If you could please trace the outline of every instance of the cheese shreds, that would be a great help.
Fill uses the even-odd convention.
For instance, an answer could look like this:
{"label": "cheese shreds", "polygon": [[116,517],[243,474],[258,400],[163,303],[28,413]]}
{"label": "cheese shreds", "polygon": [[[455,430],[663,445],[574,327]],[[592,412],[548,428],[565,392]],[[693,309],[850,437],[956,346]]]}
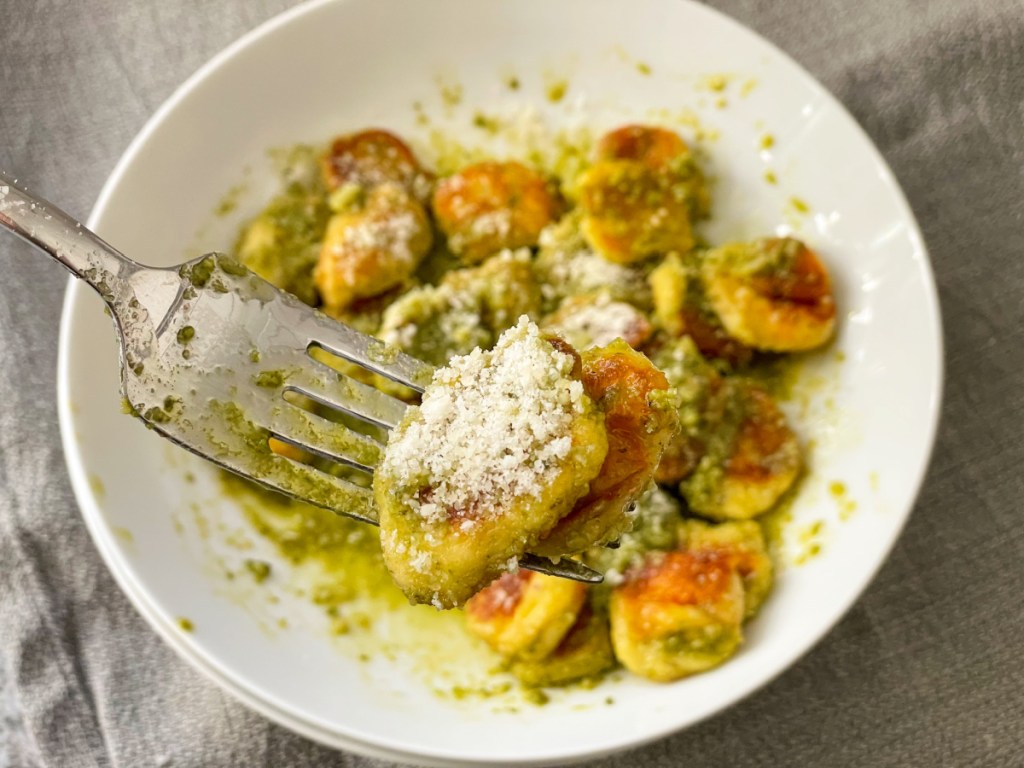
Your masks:
{"label": "cheese shreds", "polygon": [[539,240],[540,254],[538,261],[539,270],[542,277],[541,292],[545,299],[553,301],[575,295],[603,292],[608,292],[614,299],[643,304],[648,302],[649,287],[643,270],[631,266],[612,263],[592,250],[579,233],[579,217],[570,213],[557,223],[548,226],[541,232]]}
{"label": "cheese shreds", "polygon": [[500,515],[510,500],[526,496],[538,498],[571,451],[571,424],[585,410],[583,384],[571,376],[575,361],[571,355],[556,350],[525,315],[515,327],[503,333],[492,351],[475,350],[467,355],[453,358],[447,367],[439,370],[425,393],[417,414],[394,431],[381,468],[409,498],[401,500],[428,522],[439,522],[451,518],[464,518],[463,522]]}
{"label": "cheese shreds", "polygon": [[347,284],[355,284],[359,279],[361,270],[366,268],[359,259],[343,258],[353,251],[367,253],[384,252],[394,261],[402,263],[411,263],[415,261],[415,255],[411,248],[412,241],[421,230],[421,224],[412,213],[407,212],[394,215],[368,217],[349,226],[343,231],[342,239],[331,248],[337,258],[336,265]]}
{"label": "cheese shreds", "polygon": [[621,338],[629,342],[638,329],[648,323],[642,313],[630,304],[612,300],[607,294],[601,293],[592,300],[572,304],[569,308],[556,313],[556,317],[545,323],[545,329],[562,336],[577,349],[606,346],[616,339]]}

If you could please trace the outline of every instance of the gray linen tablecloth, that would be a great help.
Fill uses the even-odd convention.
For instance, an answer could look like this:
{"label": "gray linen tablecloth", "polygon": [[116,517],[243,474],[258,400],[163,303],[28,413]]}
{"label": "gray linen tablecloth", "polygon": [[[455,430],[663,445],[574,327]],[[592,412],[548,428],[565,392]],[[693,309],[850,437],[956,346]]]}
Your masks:
{"label": "gray linen tablecloth", "polygon": [[[850,108],[894,168],[925,231],[941,291],[948,367],[943,426],[929,478],[908,528],[873,586],[839,626],[809,655],[774,683],[724,714],[665,741],[602,763],[607,766],[1024,766],[1024,527],[1021,522],[1024,405],[1024,4],[1021,0],[869,0],[719,1],[714,4],[774,41],[797,58]],[[0,238],[0,592],[0,766],[369,766],[381,763],[330,751],[291,734],[238,705],[176,658],[141,620],[115,587],[86,534],[67,482],[55,415],[55,351],[65,273],[8,238]],[[238,35],[293,3],[289,0],[210,2],[206,0],[0,0],[0,164],[84,219],[114,162],[147,118],[185,77]]]}

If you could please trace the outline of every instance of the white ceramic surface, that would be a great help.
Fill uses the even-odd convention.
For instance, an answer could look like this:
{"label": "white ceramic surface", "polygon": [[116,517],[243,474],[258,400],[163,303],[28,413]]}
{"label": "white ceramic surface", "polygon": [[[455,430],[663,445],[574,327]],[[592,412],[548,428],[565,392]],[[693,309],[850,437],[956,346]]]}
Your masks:
{"label": "white ceramic surface", "polygon": [[[377,124],[424,142],[424,129],[415,122],[414,101],[450,129],[478,139],[470,120],[475,109],[502,110],[531,103],[553,125],[584,122],[600,128],[650,117],[649,109],[693,110],[704,129],[710,171],[716,178],[716,218],[707,231],[712,239],[792,229],[822,251],[835,277],[842,324],[837,345],[808,362],[809,376],[819,380],[806,407],[792,409],[802,434],[815,438],[811,475],[794,507],[786,558],[799,557],[801,531],[820,519],[821,555],[780,572],[776,589],[738,656],[717,670],[668,686],[624,676],[597,689],[556,696],[548,706],[503,713],[490,706],[441,701],[399,661],[362,665],[330,639],[308,602],[286,594],[271,608],[256,595],[225,586],[216,538],[245,530],[237,508],[218,498],[212,474],[120,414],[114,337],[97,299],[83,285],[70,285],[65,306],[59,369],[60,418],[71,478],[87,524],[105,560],[136,607],[183,657],[252,707],[287,726],[328,744],[365,753],[434,765],[554,763],[605,753],[662,736],[718,711],[754,690],[793,663],[841,617],[875,574],[905,522],[922,480],[935,434],[941,390],[941,331],[933,279],[918,228],[889,169],[844,109],[792,61],[754,34],[705,7],[680,0],[495,0],[343,0],[302,5],[240,40],[199,71],[160,109],[123,157],[104,189],[89,222],[99,233],[138,261],[168,265],[198,251],[229,247],[235,230],[278,186],[267,150]],[[210,216],[227,191],[244,181],[233,215]],[[825,489],[831,481],[843,481],[857,510],[842,509]],[[563,77],[570,86],[563,102],[553,105],[543,98],[548,84]],[[461,104],[445,106],[438,83],[462,86]],[[713,73],[729,74],[724,93],[709,88]],[[193,503],[214,526],[205,539]],[[195,633],[178,630],[180,615],[195,622]],[[517,92],[503,85],[511,73],[523,83]],[[811,211],[801,215],[790,202],[796,195]],[[289,619],[290,631],[271,630],[279,618]],[[258,540],[254,549],[273,561],[272,551]],[[779,176],[777,186],[764,181],[768,168]],[[760,149],[764,134],[775,137],[771,149]]]}

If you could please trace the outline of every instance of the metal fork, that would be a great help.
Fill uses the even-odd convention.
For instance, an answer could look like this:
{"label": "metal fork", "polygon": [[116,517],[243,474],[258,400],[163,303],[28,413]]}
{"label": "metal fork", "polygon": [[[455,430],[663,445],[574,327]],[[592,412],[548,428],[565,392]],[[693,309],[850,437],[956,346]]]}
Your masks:
{"label": "metal fork", "polygon": [[[120,346],[121,388],[127,409],[164,437],[226,469],[285,494],[373,525],[378,522],[368,482],[384,451],[385,433],[400,421],[408,405],[367,384],[344,375],[312,356],[330,355],[420,392],[433,376],[432,367],[332,319],[273,286],[226,255],[210,254],[171,268],[152,268],[133,262],[54,205],[31,194],[0,171],[0,224],[54,258],[97,291],[112,315]],[[591,583],[601,581],[601,574],[567,558],[557,562],[527,553],[519,565],[539,572]],[[302,407],[285,394],[301,396],[372,426],[358,432]],[[269,437],[278,439],[342,469],[332,472],[270,450]]]}

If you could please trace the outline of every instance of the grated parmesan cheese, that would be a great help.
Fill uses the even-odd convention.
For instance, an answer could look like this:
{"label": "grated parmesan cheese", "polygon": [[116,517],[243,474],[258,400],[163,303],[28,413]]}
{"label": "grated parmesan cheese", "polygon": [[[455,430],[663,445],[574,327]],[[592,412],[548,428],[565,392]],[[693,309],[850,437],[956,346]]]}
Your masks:
{"label": "grated parmesan cheese", "polygon": [[332,245],[332,251],[339,257],[336,262],[337,268],[341,271],[343,280],[348,284],[356,284],[365,268],[361,260],[344,257],[354,251],[365,253],[386,253],[391,260],[403,264],[410,264],[417,259],[410,246],[412,241],[421,231],[421,222],[410,212],[403,213],[380,216],[370,215],[346,227],[340,239]]}
{"label": "grated parmesan cheese", "polygon": [[633,345],[633,337],[648,324],[642,313],[630,304],[614,300],[605,292],[585,302],[569,300],[560,310],[545,323],[545,329],[561,336],[576,348],[602,347],[620,338]]}
{"label": "grated parmesan cheese", "polygon": [[498,516],[510,500],[526,496],[539,498],[571,450],[570,432],[574,419],[585,411],[583,385],[571,376],[575,358],[554,348],[525,315],[514,328],[504,332],[491,352],[478,349],[467,355],[453,358],[447,367],[437,371],[415,416],[394,431],[381,469],[407,497],[401,500],[427,522],[441,522],[454,515],[477,519]]}

